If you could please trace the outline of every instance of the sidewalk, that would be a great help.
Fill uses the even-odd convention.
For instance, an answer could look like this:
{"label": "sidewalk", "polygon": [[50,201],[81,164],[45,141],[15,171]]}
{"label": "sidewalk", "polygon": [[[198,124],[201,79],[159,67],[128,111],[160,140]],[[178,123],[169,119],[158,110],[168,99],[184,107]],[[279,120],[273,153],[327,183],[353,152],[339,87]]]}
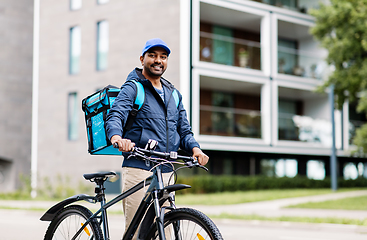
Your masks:
{"label": "sidewalk", "polygon": [[[367,190],[358,190],[360,191],[342,192],[313,196],[299,197],[257,202],[229,205],[210,206],[198,205],[190,205],[189,207],[197,209],[209,215],[218,215],[222,213],[241,215],[250,215],[252,214],[267,217],[294,216],[303,217],[331,217],[357,219],[367,219],[367,211],[343,210],[306,209],[288,208],[284,208],[287,206],[301,203],[312,202],[318,202],[337,199],[367,195]],[[58,202],[46,201],[34,201],[30,200],[26,201],[4,200],[0,200],[0,208],[40,209],[48,209]],[[99,204],[92,205],[83,201],[79,201],[78,204],[86,205],[93,210],[99,209]],[[122,211],[122,205],[118,203],[110,208],[110,210],[115,212]],[[111,196],[107,196],[107,200],[113,199]],[[179,205],[177,207],[185,207]]]}
{"label": "sidewalk", "polygon": [[331,217],[357,219],[367,219],[367,211],[347,210],[336,210],[314,209],[285,208],[286,206],[310,202],[320,202],[330,200],[367,195],[367,190],[361,190],[359,191],[343,192],[320,195],[273,200],[231,205],[211,206],[196,205],[191,207],[200,210],[206,214],[217,215],[224,213],[239,215],[251,215],[251,214],[268,217],[292,216],[305,217]]}

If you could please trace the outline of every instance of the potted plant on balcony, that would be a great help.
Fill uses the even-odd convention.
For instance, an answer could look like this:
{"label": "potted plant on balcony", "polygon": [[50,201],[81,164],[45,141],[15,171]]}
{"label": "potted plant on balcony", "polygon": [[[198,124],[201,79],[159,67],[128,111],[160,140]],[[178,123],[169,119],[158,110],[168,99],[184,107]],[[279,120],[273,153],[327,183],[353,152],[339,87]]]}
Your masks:
{"label": "potted plant on balcony", "polygon": [[316,64],[312,64],[310,68],[311,68],[311,77],[316,79],[317,78],[316,75],[316,71],[317,65]]}
{"label": "potted plant on balcony", "polygon": [[248,63],[249,54],[248,53],[244,48],[240,48],[238,52],[239,64],[240,67],[246,67]]}
{"label": "potted plant on balcony", "polygon": [[296,65],[295,67],[294,65],[293,71],[293,75],[298,76],[303,76],[304,72],[304,68],[298,65]]}
{"label": "potted plant on balcony", "polygon": [[284,67],[285,63],[285,59],[284,58],[280,58],[278,61],[279,68],[278,72],[281,73],[285,73]]}

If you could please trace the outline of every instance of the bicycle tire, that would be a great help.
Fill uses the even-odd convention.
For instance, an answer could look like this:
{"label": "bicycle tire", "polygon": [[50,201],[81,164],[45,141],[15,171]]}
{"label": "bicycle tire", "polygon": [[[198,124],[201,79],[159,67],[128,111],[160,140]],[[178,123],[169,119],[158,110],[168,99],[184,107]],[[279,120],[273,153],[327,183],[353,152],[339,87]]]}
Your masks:
{"label": "bicycle tire", "polygon": [[[79,229],[85,222],[88,219],[92,216],[92,212],[86,208],[82,206],[78,205],[71,205],[59,211],[50,224],[45,234],[44,240],[60,240],[64,239],[66,240],[70,240]],[[76,239],[81,240],[102,240],[103,238],[102,232],[97,220],[93,219]]]}
{"label": "bicycle tire", "polygon": [[[223,240],[223,239],[219,230],[212,220],[204,214],[197,210],[189,208],[178,208],[180,209],[175,209],[165,214],[164,219],[164,227],[166,235],[166,240],[171,240],[175,239],[184,240],[192,240],[196,239],[203,240]],[[159,239],[156,223],[154,222],[149,231],[146,240],[152,240]]]}

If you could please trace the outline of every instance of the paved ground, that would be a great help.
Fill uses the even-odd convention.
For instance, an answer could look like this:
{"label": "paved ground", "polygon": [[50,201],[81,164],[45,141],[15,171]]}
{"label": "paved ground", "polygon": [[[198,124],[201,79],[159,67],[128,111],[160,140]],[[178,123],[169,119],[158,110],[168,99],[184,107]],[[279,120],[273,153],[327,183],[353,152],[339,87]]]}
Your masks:
{"label": "paved ground", "polygon": [[[290,205],[308,202],[317,202],[329,200],[367,195],[367,190],[358,190],[360,191],[339,192],[321,195],[303,197],[289,198],[269,201],[265,201],[231,205],[209,206],[197,205],[189,207],[200,210],[206,214],[217,215],[221,213],[238,214],[255,214],[261,216],[274,217],[278,216],[323,217],[333,217],[359,219],[367,219],[367,211],[339,210],[320,210],[288,208],[283,208]],[[0,207],[18,208],[27,209],[32,208],[47,209],[54,205],[57,202],[47,201],[16,201],[0,200]],[[111,207],[111,211],[121,211],[121,204],[117,204]],[[92,209],[98,209],[99,205],[93,205]],[[86,203],[88,207],[92,206],[88,203]],[[108,200],[112,199],[107,197]]]}
{"label": "paved ground", "polygon": [[[328,224],[297,223],[291,222],[251,221],[224,219],[214,219],[214,221],[221,232],[223,239],[228,240],[319,240],[344,240],[348,239],[359,240],[367,240],[367,228],[363,227],[350,225]],[[43,239],[49,223],[38,220],[43,212],[36,211],[0,209],[0,230],[1,234],[0,239],[5,240]],[[111,240],[120,240],[124,229],[124,220],[122,214],[109,214],[109,225]]]}
{"label": "paved ground", "polygon": [[[213,219],[223,235],[224,239],[242,240],[246,234],[246,239],[266,240],[264,239],[281,240],[343,240],[347,239],[362,240],[367,239],[367,227],[350,225],[328,224],[315,224],[284,222],[252,221],[244,221],[225,219]],[[367,195],[367,190],[350,192],[336,193],[307,197],[302,197],[250,203],[233,205],[213,206],[189,206],[200,210],[207,214],[218,214],[222,213],[241,214],[254,214],[262,216],[284,216],[337,217],[361,219],[367,219],[367,211],[322,210],[318,210],[286,208],[283,207],[294,204],[313,201],[322,201],[341,198]],[[49,222],[38,221],[43,212],[33,211],[0,209],[0,230],[2,233],[0,239],[14,240],[27,239],[42,239]],[[24,209],[31,208],[47,209],[55,204],[55,202],[41,201],[2,201],[0,203],[0,208],[20,208]],[[123,214],[109,214],[110,221],[111,239],[120,239],[123,223]],[[121,205],[117,204],[110,210],[117,211],[121,211]],[[94,209],[99,208],[95,204]],[[88,207],[92,206],[86,202]]]}

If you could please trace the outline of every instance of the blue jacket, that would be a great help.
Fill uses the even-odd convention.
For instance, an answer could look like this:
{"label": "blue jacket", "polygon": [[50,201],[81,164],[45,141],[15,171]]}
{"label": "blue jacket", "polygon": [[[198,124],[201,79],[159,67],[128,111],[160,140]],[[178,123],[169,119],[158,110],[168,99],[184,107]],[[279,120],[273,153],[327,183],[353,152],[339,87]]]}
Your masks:
{"label": "blue jacket", "polygon": [[[106,125],[107,135],[110,140],[113,135],[119,135],[129,139],[137,145],[135,146],[144,148],[149,139],[158,140],[158,146],[155,150],[165,152],[178,151],[179,148],[191,154],[194,147],[200,147],[194,138],[187,117],[186,112],[182,103],[182,97],[178,90],[179,103],[177,107],[172,94],[174,87],[170,82],[163,78],[160,79],[163,86],[165,100],[163,101],[149,80],[145,79],[140,68],[136,68],[128,75],[127,80],[122,86],[120,92],[111,108],[106,120]],[[143,106],[139,111],[131,128],[125,133],[122,131],[135,99],[136,89],[136,85],[128,80],[135,80],[141,82],[145,90],[145,102]],[[122,166],[139,168],[149,170],[152,166],[147,166],[144,161],[131,158],[126,160],[127,153],[123,153],[125,159]],[[162,172],[168,172],[173,171],[167,167],[163,167]]]}

